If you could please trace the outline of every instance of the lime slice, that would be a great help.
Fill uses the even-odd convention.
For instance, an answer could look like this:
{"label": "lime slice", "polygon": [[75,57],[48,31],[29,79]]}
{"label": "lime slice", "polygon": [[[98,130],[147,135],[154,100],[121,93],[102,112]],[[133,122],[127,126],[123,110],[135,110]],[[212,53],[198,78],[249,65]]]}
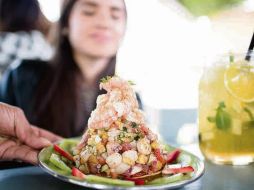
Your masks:
{"label": "lime slice", "polygon": [[246,62],[241,62],[243,63],[234,63],[229,66],[226,70],[224,76],[224,84],[229,93],[234,97],[246,103],[254,102],[254,74],[253,67],[248,64],[250,63]]}

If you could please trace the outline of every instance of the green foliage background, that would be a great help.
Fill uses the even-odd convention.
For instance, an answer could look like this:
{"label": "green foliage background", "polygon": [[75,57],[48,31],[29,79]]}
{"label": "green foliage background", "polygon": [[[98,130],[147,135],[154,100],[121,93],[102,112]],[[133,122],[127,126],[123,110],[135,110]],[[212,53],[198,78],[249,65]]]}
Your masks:
{"label": "green foliage background", "polygon": [[205,15],[210,15],[219,11],[226,8],[229,8],[240,3],[244,1],[245,0],[177,0],[186,7],[192,14],[196,16]]}

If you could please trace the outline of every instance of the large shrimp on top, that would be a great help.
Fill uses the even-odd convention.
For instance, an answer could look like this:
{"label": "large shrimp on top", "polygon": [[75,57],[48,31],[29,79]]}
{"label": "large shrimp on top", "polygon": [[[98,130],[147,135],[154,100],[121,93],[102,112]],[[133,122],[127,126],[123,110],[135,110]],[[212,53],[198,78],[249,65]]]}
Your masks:
{"label": "large shrimp on top", "polygon": [[100,95],[97,99],[97,106],[95,110],[91,114],[91,116],[88,121],[88,128],[98,129],[103,128],[107,128],[120,117],[124,117],[130,121],[138,123],[144,123],[144,116],[142,112],[138,108],[138,104],[134,90],[130,86],[129,82],[121,79],[121,78],[115,76],[108,80],[100,83],[100,89],[105,89],[107,92],[107,94]]}

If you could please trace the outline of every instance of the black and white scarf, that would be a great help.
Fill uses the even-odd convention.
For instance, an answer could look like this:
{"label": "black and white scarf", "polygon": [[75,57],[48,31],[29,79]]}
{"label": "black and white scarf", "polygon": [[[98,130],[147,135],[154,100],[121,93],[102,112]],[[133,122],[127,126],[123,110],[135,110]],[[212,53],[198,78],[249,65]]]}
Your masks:
{"label": "black and white scarf", "polygon": [[16,59],[36,59],[47,60],[51,58],[53,51],[52,47],[51,47],[45,39],[43,35],[43,34],[38,31],[25,32],[21,31],[22,32],[4,32],[0,33],[0,77],[2,76],[1,75],[12,62]]}

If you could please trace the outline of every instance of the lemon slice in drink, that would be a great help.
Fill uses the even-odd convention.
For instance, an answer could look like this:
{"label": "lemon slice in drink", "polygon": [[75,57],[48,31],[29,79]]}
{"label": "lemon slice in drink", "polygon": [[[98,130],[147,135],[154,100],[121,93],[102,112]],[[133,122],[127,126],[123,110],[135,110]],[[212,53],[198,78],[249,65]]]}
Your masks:
{"label": "lemon slice in drink", "polygon": [[234,97],[246,103],[254,102],[254,74],[253,67],[248,64],[250,63],[246,62],[241,62],[243,63],[232,63],[226,70],[224,76],[224,84],[229,93]]}

